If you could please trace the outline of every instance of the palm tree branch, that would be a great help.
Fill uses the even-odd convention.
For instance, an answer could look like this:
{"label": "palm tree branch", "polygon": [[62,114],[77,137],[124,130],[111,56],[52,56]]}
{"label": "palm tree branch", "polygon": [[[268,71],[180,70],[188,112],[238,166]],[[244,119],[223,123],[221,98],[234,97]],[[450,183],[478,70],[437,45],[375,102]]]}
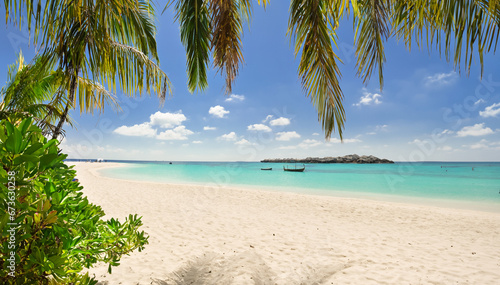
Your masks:
{"label": "palm tree branch", "polygon": [[176,19],[180,25],[181,40],[186,50],[188,82],[188,88],[191,93],[197,88],[204,90],[208,87],[207,76],[207,70],[209,61],[211,36],[210,17],[208,9],[204,0],[179,0],[175,6],[176,14]]}
{"label": "palm tree branch", "polygon": [[337,129],[341,138],[345,119],[345,113],[342,104],[343,94],[339,83],[340,71],[337,65],[338,58],[333,51],[332,44],[332,40],[335,44],[336,35],[334,30],[329,30],[328,23],[332,23],[337,21],[330,8],[331,1],[311,0],[292,0],[290,8],[291,14],[289,18],[289,28],[288,32],[295,43],[295,54],[297,55],[302,51],[299,67],[299,73],[303,88],[318,112],[318,120],[321,121],[325,134],[325,138],[329,139],[333,131]]}
{"label": "palm tree branch", "polygon": [[353,0],[355,36],[357,64],[357,75],[363,78],[363,82],[367,83],[372,74],[374,69],[378,67],[380,87],[382,90],[383,84],[383,67],[385,60],[384,43],[390,35],[389,20],[389,16],[388,12],[390,5],[389,0],[365,0],[361,1]]}
{"label": "palm tree branch", "polygon": [[100,82],[107,82],[110,90],[116,90],[116,78],[118,78],[120,85],[122,91],[131,96],[137,92],[141,92],[145,88],[147,93],[151,94],[152,91],[156,92],[161,101],[164,102],[167,91],[171,94],[171,83],[167,76],[154,61],[148,58],[146,54],[142,53],[139,49],[131,46],[127,46],[117,42],[111,42],[109,48],[106,52],[102,52],[94,51],[94,55],[88,65],[102,68],[91,71],[94,74],[100,74]]}
{"label": "palm tree branch", "polygon": [[238,0],[210,0],[209,9],[211,16],[211,24],[213,32],[212,37],[211,46],[214,56],[214,65],[221,73],[226,75],[226,95],[232,92],[232,85],[238,73],[239,66],[244,60],[242,53],[241,39],[242,35],[242,19],[240,11],[241,6]]}
{"label": "palm tree branch", "polygon": [[481,66],[481,76],[483,72],[484,61],[483,57],[485,52],[489,52],[492,48],[496,51],[500,28],[500,0],[479,0],[469,1],[465,0],[453,1],[421,0],[415,1],[396,1],[392,8],[393,28],[398,38],[403,38],[407,46],[411,49],[411,42],[415,41],[420,47],[425,38],[429,51],[434,44],[441,54],[443,52],[448,62],[453,54],[454,66],[460,70],[462,60],[468,73],[473,59],[473,55],[477,52]]}
{"label": "palm tree branch", "polygon": [[74,99],[73,106],[77,105],[75,104],[77,99],[80,107],[80,113],[87,112],[93,113],[95,109],[102,111],[107,103],[117,110],[120,110],[120,107],[117,101],[115,96],[106,90],[103,86],[96,82],[80,77],[79,77],[77,82],[78,88],[77,93],[79,94]]}

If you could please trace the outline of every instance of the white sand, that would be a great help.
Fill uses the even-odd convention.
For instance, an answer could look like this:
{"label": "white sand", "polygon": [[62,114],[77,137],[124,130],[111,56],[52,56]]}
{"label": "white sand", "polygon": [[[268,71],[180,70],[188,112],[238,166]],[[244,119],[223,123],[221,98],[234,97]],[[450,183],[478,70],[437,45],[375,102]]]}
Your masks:
{"label": "white sand", "polygon": [[113,274],[106,274],[107,266],[101,264],[89,271],[103,284],[340,284],[500,284],[500,214],[365,200],[227,188],[207,189],[201,186],[175,185],[127,181],[101,177],[96,172],[97,168],[117,166],[115,164],[75,163],[79,178],[90,201],[102,206],[108,217],[119,218],[122,222],[129,213],[136,213],[143,217],[143,229],[151,236],[144,252],[135,252],[123,258],[120,266],[114,268]]}

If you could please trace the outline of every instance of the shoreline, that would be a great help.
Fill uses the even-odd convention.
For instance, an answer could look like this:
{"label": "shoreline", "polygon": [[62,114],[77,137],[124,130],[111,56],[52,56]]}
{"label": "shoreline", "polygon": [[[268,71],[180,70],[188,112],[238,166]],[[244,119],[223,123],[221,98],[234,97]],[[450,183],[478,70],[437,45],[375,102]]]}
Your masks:
{"label": "shoreline", "polygon": [[[230,189],[236,189],[246,191],[260,191],[284,193],[311,196],[330,197],[342,199],[347,199],[364,200],[377,202],[428,207],[445,208],[492,213],[500,214],[500,203],[490,202],[453,199],[433,198],[404,195],[399,195],[358,191],[338,190],[328,190],[312,188],[263,186],[255,185],[231,184],[228,183],[219,185],[212,182],[202,183],[184,182],[180,181],[174,182],[168,182],[128,179],[109,177],[100,173],[99,170],[108,168],[127,167],[131,164],[137,165],[139,164],[131,163],[108,162],[104,163],[95,163],[103,166],[92,169],[93,174],[99,177],[131,182],[159,184],[168,185],[173,187],[178,186],[205,187],[211,185],[217,188]],[[88,163],[86,162],[68,162],[72,165],[76,163]]]}
{"label": "shoreline", "polygon": [[499,263],[500,215],[494,213],[402,204],[367,200],[229,188],[207,189],[197,186],[164,184],[148,182],[127,181],[95,175],[99,168],[113,166],[109,164],[81,163],[75,166],[84,193],[91,203],[100,205],[106,213],[106,218],[114,217],[123,220],[129,213],[141,216],[144,225],[140,228],[149,234],[149,243],[143,252],[136,252],[122,258],[121,265],[113,269],[113,274],[107,274],[107,265],[101,263],[88,271],[103,284],[317,284],[397,284],[420,283],[447,284],[454,283],[495,284],[500,277]]}

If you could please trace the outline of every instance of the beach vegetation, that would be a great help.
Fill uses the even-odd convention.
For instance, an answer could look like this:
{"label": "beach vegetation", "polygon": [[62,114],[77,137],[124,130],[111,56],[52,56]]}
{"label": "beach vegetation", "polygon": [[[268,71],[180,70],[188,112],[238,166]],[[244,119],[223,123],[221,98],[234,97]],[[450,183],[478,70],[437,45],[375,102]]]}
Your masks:
{"label": "beach vegetation", "polygon": [[96,284],[96,280],[82,271],[98,262],[106,262],[110,273],[113,266],[118,266],[121,257],[137,249],[141,252],[148,241],[148,235],[138,229],[142,224],[141,218],[136,215],[130,215],[121,222],[114,218],[103,220],[105,214],[101,207],[91,203],[82,193],[83,188],[75,178],[77,172],[63,162],[68,157],[59,150],[57,140],[46,138],[33,119],[29,117],[22,120],[7,118],[0,122],[0,158],[2,166],[0,170],[0,230],[2,234],[0,240],[0,284]]}
{"label": "beach vegetation", "polygon": [[54,124],[61,115],[64,105],[64,101],[58,99],[62,96],[56,96],[58,77],[56,73],[44,67],[49,64],[43,63],[44,58],[35,58],[33,63],[26,63],[22,53],[19,53],[16,63],[9,66],[7,83],[0,91],[0,119],[5,120],[9,118],[17,122],[28,116],[32,117],[39,127],[47,133],[49,130],[54,128]]}
{"label": "beach vegetation", "polygon": [[[149,1],[126,0],[120,1],[88,1],[50,0],[43,3],[34,1],[5,1],[7,23],[10,19],[21,28],[23,24],[21,19],[25,20],[31,33],[33,27],[33,43],[41,47],[40,56],[47,59],[46,63],[52,63],[54,70],[62,74],[60,87],[63,92],[57,93],[65,96],[65,105],[52,131],[52,138],[58,138],[62,131],[70,110],[78,106],[81,112],[92,112],[96,109],[102,111],[107,102],[111,100],[109,92],[116,93],[118,84],[123,93],[132,96],[146,92],[150,94],[154,92],[158,95],[161,104],[170,90],[170,81],[164,72],[160,69],[155,37],[156,29],[154,24],[155,16],[154,8]],[[88,89],[90,83],[94,87]],[[111,102],[116,105],[116,101]]]}
{"label": "beach vegetation", "polygon": [[[66,79],[65,73],[60,70],[55,70],[55,58],[42,55],[36,57],[30,62],[26,62],[22,54],[19,52],[17,62],[9,67],[7,84],[0,91],[0,119],[5,119],[9,118],[15,121],[19,121],[28,116],[31,117],[42,130],[43,134],[49,136],[55,132],[57,122],[62,118],[65,108],[68,104],[68,99],[67,92],[63,85]],[[79,96],[90,109],[99,108],[102,101],[105,101],[118,109],[118,105],[115,97],[106,90],[100,84],[78,77],[79,86],[78,90]],[[74,126],[69,115],[64,119],[69,125]]]}

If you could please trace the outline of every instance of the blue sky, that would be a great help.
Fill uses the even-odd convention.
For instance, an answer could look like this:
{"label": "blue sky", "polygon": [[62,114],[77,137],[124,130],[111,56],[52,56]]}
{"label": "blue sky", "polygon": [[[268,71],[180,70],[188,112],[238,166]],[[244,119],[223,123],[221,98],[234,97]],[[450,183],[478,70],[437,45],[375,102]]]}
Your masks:
{"label": "blue sky", "polygon": [[[245,58],[231,96],[224,96],[224,79],[212,69],[209,74],[209,88],[203,93],[190,94],[186,88],[185,53],[180,41],[178,24],[173,21],[173,10],[168,10],[157,18],[158,42],[161,67],[168,75],[174,86],[173,94],[161,108],[155,95],[129,98],[118,91],[116,95],[124,111],[117,113],[108,106],[103,113],[88,114],[70,113],[76,124],[75,130],[67,126],[62,148],[72,158],[90,158],[180,161],[256,161],[264,158],[322,156],[339,156],[353,153],[368,154],[400,161],[500,161],[500,57],[491,53],[486,55],[483,79],[479,80],[480,66],[476,57],[468,77],[465,72],[460,73],[434,50],[430,55],[426,49],[408,51],[402,42],[391,39],[386,43],[385,90],[380,91],[376,74],[366,86],[356,75],[351,19],[341,22],[337,53],[343,61],[341,87],[345,95],[344,105],[347,117],[343,144],[335,133],[329,142],[325,141],[316,111],[303,91],[297,73],[298,61],[287,36],[288,4],[284,1],[273,1],[266,11],[255,4],[251,27],[244,30],[243,53]],[[34,56],[34,47],[28,45],[28,33],[11,26],[7,29],[4,25],[0,32],[1,65],[0,78],[7,80],[7,65],[14,63],[19,48],[29,60]]]}

